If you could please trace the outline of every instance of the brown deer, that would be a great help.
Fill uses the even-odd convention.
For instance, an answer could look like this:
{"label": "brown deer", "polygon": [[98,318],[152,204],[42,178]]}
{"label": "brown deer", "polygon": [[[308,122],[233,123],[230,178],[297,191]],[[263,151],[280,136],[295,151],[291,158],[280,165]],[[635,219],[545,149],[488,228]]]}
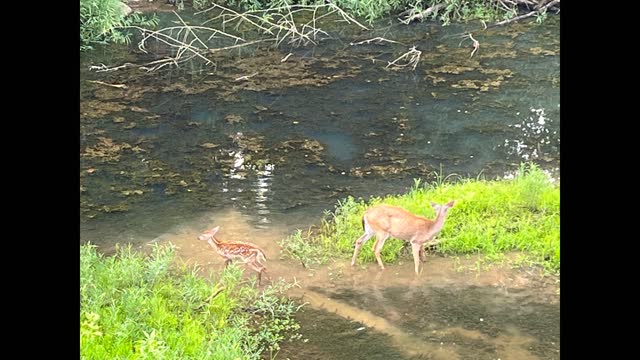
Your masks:
{"label": "brown deer", "polygon": [[238,260],[242,263],[247,265],[252,269],[258,273],[258,285],[260,285],[262,272],[266,272],[266,257],[264,251],[256,245],[251,243],[234,241],[235,242],[225,242],[221,241],[213,236],[220,230],[220,225],[210,230],[205,231],[200,235],[198,236],[198,240],[207,241],[212,248],[222,257],[225,259],[225,268],[233,260]]}
{"label": "brown deer", "polygon": [[382,247],[389,236],[407,241],[411,244],[416,274],[419,274],[419,258],[425,259],[423,245],[438,243],[432,241],[435,236],[443,227],[448,210],[455,204],[453,200],[444,205],[441,205],[431,202],[432,207],[436,210],[436,218],[432,220],[419,216],[414,215],[400,207],[382,204],[369,208],[365,213],[362,220],[364,233],[361,237],[356,240],[354,252],[351,265],[354,266],[359,251],[363,244],[374,235],[376,235],[376,241],[374,245],[374,253],[377,261],[382,270],[384,270],[384,266],[380,255]]}

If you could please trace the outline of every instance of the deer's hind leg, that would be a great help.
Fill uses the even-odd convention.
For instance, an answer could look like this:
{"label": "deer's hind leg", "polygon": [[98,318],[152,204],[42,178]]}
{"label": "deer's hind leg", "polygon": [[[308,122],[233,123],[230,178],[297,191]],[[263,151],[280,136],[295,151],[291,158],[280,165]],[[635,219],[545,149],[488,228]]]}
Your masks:
{"label": "deer's hind leg", "polygon": [[369,232],[365,230],[365,232],[361,237],[356,240],[354,252],[351,263],[351,266],[354,266],[359,252],[363,244],[367,242],[374,234]]}
{"label": "deer's hind leg", "polygon": [[266,273],[266,266],[261,265],[255,258],[253,260],[246,263],[251,269],[257,272],[258,281],[258,285],[260,285],[261,281],[261,277],[263,272]]}
{"label": "deer's hind leg", "polygon": [[385,268],[382,261],[381,256],[381,251],[383,247],[385,242],[389,237],[389,233],[378,232],[376,235],[376,241],[374,244],[374,254],[378,263],[382,270],[386,269]]}

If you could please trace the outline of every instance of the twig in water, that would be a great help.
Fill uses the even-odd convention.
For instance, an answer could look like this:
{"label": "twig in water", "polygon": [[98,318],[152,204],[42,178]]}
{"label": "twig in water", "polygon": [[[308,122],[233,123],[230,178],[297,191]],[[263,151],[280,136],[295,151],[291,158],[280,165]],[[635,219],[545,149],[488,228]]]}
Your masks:
{"label": "twig in water", "polygon": [[100,81],[90,80],[88,80],[88,82],[98,84],[112,87],[116,88],[127,89],[128,87],[124,84],[111,84]]}
{"label": "twig in water", "polygon": [[276,38],[273,38],[269,39],[257,40],[240,44],[219,48],[208,49],[211,54],[212,53],[238,48],[263,42],[273,41],[277,41],[277,39]]}
{"label": "twig in water", "polygon": [[[420,58],[422,51],[417,50],[414,45],[410,50],[391,62],[390,61],[386,67],[386,69],[393,66],[399,68],[403,68],[413,64],[412,68],[414,71],[417,65],[420,60]],[[398,62],[406,58],[409,58],[405,64],[398,64]]]}
{"label": "twig in water", "polygon": [[250,78],[259,74],[260,73],[256,72],[250,75],[247,75],[239,77],[233,80],[235,81],[248,80]]}
{"label": "twig in water", "polygon": [[472,57],[479,48],[480,47],[480,43],[476,40],[473,37],[471,33],[469,34],[469,38],[473,41],[474,49],[471,54],[470,57]]}
{"label": "twig in water", "polygon": [[89,67],[90,70],[94,70],[97,72],[102,72],[118,70],[128,67],[135,66],[134,64],[130,63],[125,63],[125,64],[118,66],[110,68],[105,65],[106,64],[101,64],[97,66],[93,65]]}
{"label": "twig in water", "polygon": [[405,45],[401,43],[396,41],[386,39],[382,37],[377,37],[370,39],[361,41],[356,43],[352,42],[349,44],[352,46],[364,44],[368,44],[375,41],[375,42],[379,43],[384,42],[394,43],[403,45]]}
{"label": "twig in water", "polygon": [[287,54],[281,61],[281,63],[282,63],[288,60],[289,57],[293,55],[293,53],[291,53]]}

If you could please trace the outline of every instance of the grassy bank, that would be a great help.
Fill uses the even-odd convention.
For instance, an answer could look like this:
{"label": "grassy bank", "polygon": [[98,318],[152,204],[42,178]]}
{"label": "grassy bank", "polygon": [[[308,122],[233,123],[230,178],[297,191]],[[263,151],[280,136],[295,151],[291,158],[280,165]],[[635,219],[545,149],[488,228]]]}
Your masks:
{"label": "grassy bank", "polygon": [[[284,255],[298,260],[305,264],[322,263],[331,257],[351,258],[355,240],[362,235],[362,215],[369,206],[382,202],[403,207],[412,213],[430,218],[436,216],[428,201],[442,204],[453,199],[457,202],[449,212],[446,222],[438,238],[442,239],[437,251],[449,255],[472,254],[483,254],[487,260],[500,260],[506,252],[516,250],[523,251],[527,256],[523,260],[542,265],[549,271],[560,272],[560,188],[550,182],[544,172],[534,165],[523,165],[514,179],[497,181],[465,180],[454,183],[440,182],[432,184],[416,184],[408,193],[397,196],[390,196],[383,199],[375,198],[368,202],[348,198],[338,203],[334,212],[327,212],[318,231],[310,232],[299,232],[282,241]],[[381,252],[384,263],[392,263],[401,257],[411,260],[410,249],[405,241],[389,238]],[[374,262],[375,258],[372,251],[374,241],[370,240],[363,248],[359,256],[359,263]]]}
{"label": "grassy bank", "polygon": [[195,269],[175,266],[172,247],[155,247],[150,257],[134,252],[129,248],[119,249],[117,255],[112,257],[101,256],[91,244],[80,247],[81,271],[81,290],[80,335],[82,359],[259,359],[262,353],[268,358],[274,356],[279,349],[279,343],[296,332],[299,327],[292,317],[298,307],[281,295],[288,286],[281,282],[260,291],[242,281],[242,269],[232,265],[211,282],[196,274]]}

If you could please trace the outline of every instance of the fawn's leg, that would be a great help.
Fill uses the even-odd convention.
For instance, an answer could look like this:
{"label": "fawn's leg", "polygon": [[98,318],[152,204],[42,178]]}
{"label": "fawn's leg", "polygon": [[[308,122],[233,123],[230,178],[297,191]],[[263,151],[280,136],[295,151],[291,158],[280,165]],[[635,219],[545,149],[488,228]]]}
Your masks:
{"label": "fawn's leg", "polygon": [[258,280],[258,285],[262,284],[261,283],[261,276],[263,272],[266,272],[266,267],[261,265],[255,258],[251,261],[246,264],[259,274],[257,276]]}

